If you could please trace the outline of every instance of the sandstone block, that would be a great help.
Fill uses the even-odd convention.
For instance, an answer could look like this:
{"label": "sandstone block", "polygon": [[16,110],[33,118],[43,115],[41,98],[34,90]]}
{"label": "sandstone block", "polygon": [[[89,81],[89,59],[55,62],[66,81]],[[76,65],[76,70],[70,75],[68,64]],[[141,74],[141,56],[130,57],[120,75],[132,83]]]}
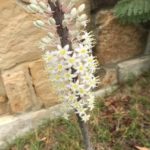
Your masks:
{"label": "sandstone block", "polygon": [[31,84],[28,80],[28,78],[25,72],[21,70],[20,71],[14,72],[6,72],[2,75],[8,98],[10,107],[12,112],[14,113],[18,113],[26,111],[30,109],[35,102],[34,95],[32,92],[32,88],[31,90],[30,85]]}
{"label": "sandstone block", "polygon": [[35,26],[34,28],[33,22],[36,18],[36,17],[26,12],[23,8],[18,5],[17,6],[16,0],[1,0],[0,5],[0,33],[0,69],[7,69],[23,62],[31,61],[37,59],[41,57],[41,53],[39,49],[38,48],[38,42],[45,33],[41,30],[38,30]]}
{"label": "sandstone block", "polygon": [[30,64],[29,65],[30,72],[32,77],[33,83],[35,90],[36,94],[43,104],[47,107],[54,105],[58,103],[58,98],[56,93],[48,79],[47,73],[46,72],[44,68],[44,65],[42,60],[37,60],[39,61],[36,61]]}
{"label": "sandstone block", "polygon": [[9,112],[8,105],[5,103],[1,103],[0,101],[0,115],[3,115]]}
{"label": "sandstone block", "polygon": [[0,96],[0,103],[6,102],[7,100],[5,96]]}
{"label": "sandstone block", "polygon": [[1,73],[0,76],[0,95],[5,96],[6,94],[5,90],[1,76]]}
{"label": "sandstone block", "polygon": [[113,15],[112,11],[101,11],[97,14],[96,19],[96,25],[99,26],[98,32],[99,30],[99,32],[97,36],[98,38],[98,43],[96,49],[96,54],[98,57],[99,61],[103,64],[108,64],[115,63],[131,58],[135,57],[144,52],[145,46],[145,31],[138,27],[133,25],[124,25],[119,22]]}
{"label": "sandstone block", "polygon": [[92,11],[95,11],[100,9],[104,7],[111,7],[109,6],[113,7],[118,1],[119,0],[91,0]]}

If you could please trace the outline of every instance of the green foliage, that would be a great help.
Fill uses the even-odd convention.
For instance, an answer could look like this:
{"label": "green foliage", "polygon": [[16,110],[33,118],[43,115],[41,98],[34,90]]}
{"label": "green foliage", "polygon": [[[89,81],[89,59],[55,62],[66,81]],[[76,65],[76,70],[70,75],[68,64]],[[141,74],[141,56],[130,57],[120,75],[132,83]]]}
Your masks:
{"label": "green foliage", "polygon": [[150,21],[150,0],[120,0],[116,5],[114,9],[114,14],[124,23],[132,23],[136,24],[141,23],[146,23],[144,22]]}

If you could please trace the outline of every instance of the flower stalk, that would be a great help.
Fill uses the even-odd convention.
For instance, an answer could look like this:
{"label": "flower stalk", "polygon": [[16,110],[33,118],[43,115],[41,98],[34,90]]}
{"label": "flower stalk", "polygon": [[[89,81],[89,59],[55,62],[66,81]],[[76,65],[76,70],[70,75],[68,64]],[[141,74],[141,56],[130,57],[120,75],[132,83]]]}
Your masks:
{"label": "flower stalk", "polygon": [[[83,13],[86,5],[82,4],[76,9],[75,5],[78,0],[45,0],[45,2],[38,0],[31,0],[32,4],[28,7],[32,11],[43,15],[45,19],[34,22],[34,25],[47,31],[48,32],[47,36],[41,39],[40,46],[43,52],[43,58],[45,62],[50,81],[53,82],[54,86],[57,91],[60,98],[66,105],[66,110],[69,106],[73,108],[76,114],[83,138],[84,144],[86,150],[93,150],[92,145],[90,139],[88,128],[86,123],[90,117],[89,113],[94,107],[94,101],[95,97],[93,96],[92,91],[97,85],[100,81],[93,75],[98,66],[98,62],[92,54],[92,48],[95,43],[95,41],[91,32],[89,33],[85,30],[88,22],[86,14]],[[49,48],[52,45],[54,47],[52,52]],[[69,115],[64,114],[65,117]]]}
{"label": "flower stalk", "polygon": [[[57,32],[60,37],[61,41],[61,46],[64,47],[65,45],[69,45],[70,49],[68,50],[72,51],[71,45],[71,41],[70,43],[68,36],[68,31],[67,27],[64,28],[62,22],[64,18],[64,13],[59,8],[58,1],[57,1],[55,6],[54,3],[51,2],[51,0],[48,1],[48,2],[51,7],[52,11],[55,12],[53,16],[56,22],[57,28]],[[86,124],[78,114],[76,114],[78,123],[83,137],[83,142],[85,146],[85,150],[93,150],[93,148],[91,142],[89,133],[88,128]],[[78,77],[73,78],[73,82],[74,82],[78,79],[77,78]],[[72,72],[76,72],[77,71],[72,68],[71,70]],[[80,102],[80,97],[78,99]]]}

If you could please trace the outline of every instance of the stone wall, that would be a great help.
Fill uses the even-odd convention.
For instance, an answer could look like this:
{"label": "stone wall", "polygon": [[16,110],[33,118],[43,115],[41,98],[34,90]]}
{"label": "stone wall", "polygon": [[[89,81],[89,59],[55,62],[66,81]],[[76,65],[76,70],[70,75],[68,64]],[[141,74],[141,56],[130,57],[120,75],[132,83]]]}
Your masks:
{"label": "stone wall", "polygon": [[[25,9],[27,1],[21,2],[21,0],[1,0],[0,3],[0,36],[0,103],[0,115],[7,114],[11,114],[22,113],[28,111],[36,110],[45,107],[49,107],[54,105],[58,103],[56,94],[50,83],[49,83],[47,75],[44,69],[44,65],[41,59],[41,53],[39,49],[37,44],[40,39],[45,33],[42,31],[36,29],[33,25],[32,21],[36,19],[36,16],[28,13]],[[102,81],[100,88],[105,87],[112,84],[117,84],[118,80],[117,73],[116,69],[117,63],[142,55],[144,48],[145,34],[147,33],[139,27],[134,26],[130,25],[125,26],[119,23],[119,21],[114,17],[111,9],[95,11],[94,14],[90,14],[90,7],[91,5],[90,0],[83,0],[88,6],[86,10],[87,13],[92,16],[92,23],[97,39],[97,45],[95,50],[95,54],[98,58],[101,64],[101,68],[98,73]]]}

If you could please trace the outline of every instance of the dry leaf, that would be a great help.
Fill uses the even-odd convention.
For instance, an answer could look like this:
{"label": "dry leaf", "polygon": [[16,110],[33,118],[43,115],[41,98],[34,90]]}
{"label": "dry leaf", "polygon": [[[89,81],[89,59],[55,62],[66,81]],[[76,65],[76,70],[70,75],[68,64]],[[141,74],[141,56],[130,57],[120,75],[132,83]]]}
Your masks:
{"label": "dry leaf", "polygon": [[139,150],[150,150],[149,148],[144,147],[134,146]]}

